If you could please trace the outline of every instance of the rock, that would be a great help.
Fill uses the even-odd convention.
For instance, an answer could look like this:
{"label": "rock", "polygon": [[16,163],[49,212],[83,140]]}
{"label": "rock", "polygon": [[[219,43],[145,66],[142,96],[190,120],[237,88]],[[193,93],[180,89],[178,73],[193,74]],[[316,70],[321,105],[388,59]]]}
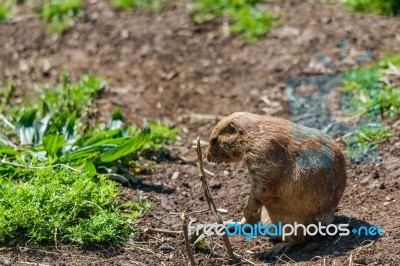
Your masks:
{"label": "rock", "polygon": [[384,199],[386,199],[386,201],[390,201],[394,199],[390,196],[388,196]]}
{"label": "rock", "polygon": [[171,179],[174,180],[176,180],[179,176],[179,172],[177,171],[175,172],[171,175]]}
{"label": "rock", "polygon": [[386,206],[390,205],[392,203],[390,202],[384,202],[383,205]]}
{"label": "rock", "polygon": [[363,179],[359,182],[363,185],[365,185],[369,182],[370,178],[371,177],[367,177]]}
{"label": "rock", "polygon": [[173,247],[168,244],[169,243],[165,243],[163,244],[158,248],[164,253],[168,253],[172,251],[173,251]]}

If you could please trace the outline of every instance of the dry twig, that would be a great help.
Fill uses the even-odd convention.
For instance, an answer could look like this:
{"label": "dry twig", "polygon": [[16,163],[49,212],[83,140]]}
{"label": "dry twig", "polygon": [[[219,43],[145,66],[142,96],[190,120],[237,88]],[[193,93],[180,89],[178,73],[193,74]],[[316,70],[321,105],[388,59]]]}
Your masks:
{"label": "dry twig", "polygon": [[184,211],[181,215],[182,226],[185,240],[185,244],[187,253],[190,263],[191,266],[196,266],[196,263],[194,257],[192,248],[190,242],[188,233],[187,222],[187,218],[185,213]]}
{"label": "dry twig", "polygon": [[[223,221],[218,213],[218,211],[213,200],[211,196],[205,176],[205,173],[203,164],[202,153],[200,143],[200,139],[198,136],[196,143],[196,149],[198,157],[198,165],[200,176],[200,177],[204,191],[205,197],[209,207],[215,218],[218,224],[224,225]],[[238,263],[238,261],[234,253],[232,248],[227,234],[224,234],[223,237],[224,242],[228,253],[230,258],[231,258],[234,263]]]}
{"label": "dry twig", "polygon": [[183,233],[181,230],[175,231],[165,229],[149,228],[145,228],[144,231],[144,233],[151,234],[158,233],[162,233],[172,235],[179,235]]}

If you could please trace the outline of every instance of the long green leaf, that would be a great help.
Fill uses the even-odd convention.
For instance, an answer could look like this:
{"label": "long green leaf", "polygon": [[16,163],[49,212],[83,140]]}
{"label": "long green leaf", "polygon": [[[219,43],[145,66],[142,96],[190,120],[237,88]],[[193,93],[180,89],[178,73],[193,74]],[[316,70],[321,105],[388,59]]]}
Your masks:
{"label": "long green leaf", "polygon": [[146,142],[149,141],[150,137],[150,129],[147,125],[139,134],[115,148],[101,155],[100,159],[101,161],[106,163],[108,162],[112,162],[122,157],[138,151],[139,151]]}
{"label": "long green leaf", "polygon": [[64,128],[65,140],[67,143],[72,144],[75,140],[75,128],[77,113],[75,110],[72,115],[69,118],[67,123]]}
{"label": "long green leaf", "polygon": [[[107,130],[94,135],[80,144],[83,147],[94,144],[96,144],[101,141],[103,142],[107,142],[108,139],[112,139],[121,135],[121,129],[115,129],[111,130]],[[81,142],[78,139],[77,143]]]}
{"label": "long green leaf", "polygon": [[102,145],[93,145],[78,149],[72,152],[67,155],[65,155],[60,158],[61,162],[68,163],[75,162],[73,163],[80,162],[84,163],[87,159],[91,158],[91,159],[95,158],[101,154],[102,153],[112,149],[116,147],[116,145],[112,145],[104,144]]}
{"label": "long green leaf", "polygon": [[60,157],[61,155],[62,149],[65,145],[66,144],[64,132],[65,131],[65,127],[67,123],[68,113],[63,113],[63,114],[56,118],[54,122],[50,123],[49,124],[43,138],[43,144],[48,156],[55,157]]}
{"label": "long green leaf", "polygon": [[37,110],[38,109],[29,109],[24,112],[24,113],[16,125],[15,131],[18,136],[20,140],[21,145],[32,145],[35,133],[34,123]]}
{"label": "long green leaf", "polygon": [[57,157],[61,156],[62,149],[65,145],[65,139],[64,134],[59,134],[55,133],[57,134],[49,134],[43,137],[43,144],[47,154],[47,156],[53,157]]}

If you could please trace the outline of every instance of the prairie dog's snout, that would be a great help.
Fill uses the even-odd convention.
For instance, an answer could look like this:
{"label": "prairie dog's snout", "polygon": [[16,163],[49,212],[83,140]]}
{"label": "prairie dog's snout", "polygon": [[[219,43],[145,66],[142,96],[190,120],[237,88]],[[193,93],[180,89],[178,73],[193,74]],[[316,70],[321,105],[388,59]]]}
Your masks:
{"label": "prairie dog's snout", "polygon": [[[326,225],[332,222],[336,208],[345,188],[346,182],[346,165],[344,157],[336,143],[327,135],[317,130],[297,125],[286,120],[269,116],[262,116],[250,113],[234,113],[219,122],[210,134],[207,160],[218,163],[243,160],[247,166],[251,180],[251,188],[247,205],[244,210],[244,217],[247,223],[256,224],[260,219],[261,208],[265,207],[272,223],[294,224],[296,222],[306,225],[320,222]],[[314,151],[307,155],[310,162],[317,162],[309,167],[302,165],[300,157],[304,151]],[[289,237],[289,242],[298,243],[306,239],[301,235]]]}

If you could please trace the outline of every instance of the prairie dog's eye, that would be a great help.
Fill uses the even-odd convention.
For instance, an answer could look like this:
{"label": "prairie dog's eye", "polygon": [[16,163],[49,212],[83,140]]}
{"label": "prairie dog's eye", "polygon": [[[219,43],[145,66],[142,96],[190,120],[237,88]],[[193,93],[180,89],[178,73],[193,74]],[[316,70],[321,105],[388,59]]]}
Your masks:
{"label": "prairie dog's eye", "polygon": [[227,133],[230,134],[235,134],[236,133],[236,129],[234,125],[230,124],[228,124],[227,129]]}

